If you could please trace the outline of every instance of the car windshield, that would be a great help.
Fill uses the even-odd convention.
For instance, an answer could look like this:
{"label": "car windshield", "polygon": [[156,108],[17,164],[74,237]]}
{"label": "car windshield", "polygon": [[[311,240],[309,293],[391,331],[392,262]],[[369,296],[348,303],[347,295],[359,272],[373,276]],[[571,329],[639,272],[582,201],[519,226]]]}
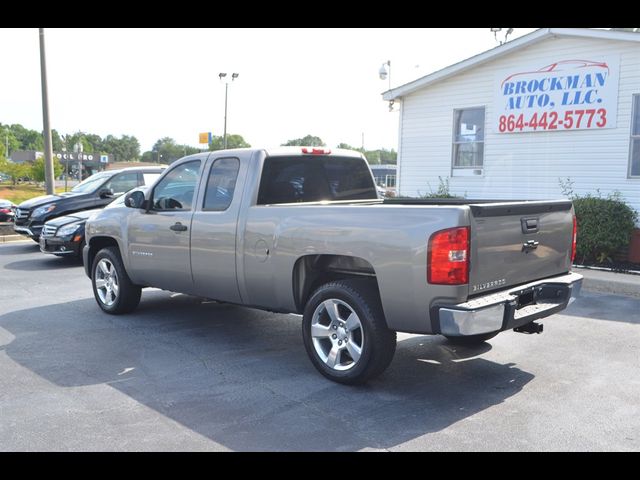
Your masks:
{"label": "car windshield", "polygon": [[100,172],[91,176],[85,180],[75,186],[71,190],[71,192],[78,193],[88,193],[92,192],[98,188],[104,181],[113,176],[114,172]]}

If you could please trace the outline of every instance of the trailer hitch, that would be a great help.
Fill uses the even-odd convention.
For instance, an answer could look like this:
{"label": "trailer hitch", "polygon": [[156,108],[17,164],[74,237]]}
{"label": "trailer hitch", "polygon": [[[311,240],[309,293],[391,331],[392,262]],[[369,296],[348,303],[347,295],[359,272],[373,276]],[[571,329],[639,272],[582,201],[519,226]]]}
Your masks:
{"label": "trailer hitch", "polygon": [[538,324],[533,321],[519,327],[513,328],[514,332],[520,333],[531,334],[539,334],[543,332],[543,324]]}

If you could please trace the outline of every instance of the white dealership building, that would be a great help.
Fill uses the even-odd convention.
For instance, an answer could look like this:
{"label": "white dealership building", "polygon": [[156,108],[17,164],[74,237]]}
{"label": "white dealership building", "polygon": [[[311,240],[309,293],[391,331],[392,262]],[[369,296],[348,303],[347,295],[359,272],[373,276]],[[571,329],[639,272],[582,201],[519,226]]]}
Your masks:
{"label": "white dealership building", "polygon": [[576,194],[621,192],[625,201],[640,212],[640,33],[587,29],[548,29],[541,29],[384,93],[383,98],[400,106],[397,188],[401,195],[415,196],[437,191],[441,179],[448,182],[451,193],[472,198],[523,199],[545,199],[562,197],[560,179],[570,179]]}

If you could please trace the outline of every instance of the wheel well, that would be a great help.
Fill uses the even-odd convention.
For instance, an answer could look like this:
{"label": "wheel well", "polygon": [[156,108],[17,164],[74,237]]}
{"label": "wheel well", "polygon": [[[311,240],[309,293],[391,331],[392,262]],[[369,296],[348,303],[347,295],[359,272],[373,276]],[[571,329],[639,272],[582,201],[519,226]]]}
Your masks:
{"label": "wheel well", "polygon": [[361,258],[343,255],[309,255],[298,258],[293,270],[293,287],[295,303],[298,313],[302,313],[309,297],[317,288],[328,282],[350,278],[369,278],[379,292],[375,270],[369,262]]}
{"label": "wheel well", "polygon": [[113,246],[119,249],[118,244],[116,240],[110,237],[94,237],[90,239],[89,248],[89,252],[87,260],[88,261],[87,270],[89,272],[91,272],[92,266],[93,261],[98,252],[102,249],[106,247]]}

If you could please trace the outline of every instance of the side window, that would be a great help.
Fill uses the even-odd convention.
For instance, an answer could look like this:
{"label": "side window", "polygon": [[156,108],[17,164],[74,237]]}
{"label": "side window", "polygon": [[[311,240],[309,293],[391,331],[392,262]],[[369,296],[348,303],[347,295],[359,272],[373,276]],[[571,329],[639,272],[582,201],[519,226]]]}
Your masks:
{"label": "side window", "polygon": [[104,188],[112,190],[114,196],[118,196],[138,186],[138,176],[137,172],[130,172],[117,175],[105,184]]}
{"label": "side window", "polygon": [[154,210],[190,210],[192,206],[195,191],[201,164],[200,159],[182,164],[172,170],[158,183],[153,192],[153,198],[152,202]]}
{"label": "side window", "polygon": [[212,165],[210,169],[206,187],[203,210],[210,211],[223,211],[227,209],[231,203],[233,198],[239,167],[239,160],[236,158],[223,158],[215,161]]}
{"label": "side window", "polygon": [[141,185],[145,185],[148,186],[153,185],[154,182],[158,179],[161,174],[159,173],[149,173],[146,172],[142,173],[142,181]]}

